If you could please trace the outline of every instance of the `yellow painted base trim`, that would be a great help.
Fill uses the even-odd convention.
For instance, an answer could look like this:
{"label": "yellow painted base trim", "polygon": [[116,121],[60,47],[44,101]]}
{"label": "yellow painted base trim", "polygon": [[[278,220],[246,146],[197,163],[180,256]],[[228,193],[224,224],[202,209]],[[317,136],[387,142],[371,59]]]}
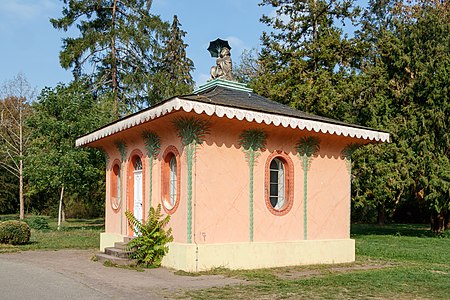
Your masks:
{"label": "yellow painted base trim", "polygon": [[189,272],[195,272],[209,270],[218,267],[222,267],[232,269],[253,269],[316,264],[329,264],[353,262],[355,259],[355,241],[351,239],[342,239],[338,240],[312,240],[288,242],[265,242],[216,244],[195,244],[169,243],[169,251],[162,261],[163,266]]}
{"label": "yellow painted base trim", "polygon": [[103,232],[104,233],[100,233],[100,251],[103,252],[106,247],[113,247],[115,242],[123,242],[123,240],[124,236],[119,234],[115,234]]}

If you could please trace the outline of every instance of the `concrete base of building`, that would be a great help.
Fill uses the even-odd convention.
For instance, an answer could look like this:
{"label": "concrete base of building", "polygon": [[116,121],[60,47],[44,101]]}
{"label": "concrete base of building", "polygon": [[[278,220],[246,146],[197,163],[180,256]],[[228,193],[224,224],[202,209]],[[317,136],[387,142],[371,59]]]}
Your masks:
{"label": "concrete base of building", "polygon": [[169,251],[162,261],[163,266],[179,270],[183,270],[189,272],[196,272],[209,270],[220,267],[231,269],[253,269],[318,264],[332,264],[353,262],[355,259],[355,241],[351,239],[338,239],[334,240],[314,240],[283,242],[263,242],[241,243],[211,244],[195,244],[173,243],[169,243]]}
{"label": "concrete base of building", "polygon": [[105,251],[105,248],[110,247],[114,247],[114,243],[119,242],[123,242],[124,240],[124,235],[109,233],[104,232],[100,234],[100,251],[103,252]]}

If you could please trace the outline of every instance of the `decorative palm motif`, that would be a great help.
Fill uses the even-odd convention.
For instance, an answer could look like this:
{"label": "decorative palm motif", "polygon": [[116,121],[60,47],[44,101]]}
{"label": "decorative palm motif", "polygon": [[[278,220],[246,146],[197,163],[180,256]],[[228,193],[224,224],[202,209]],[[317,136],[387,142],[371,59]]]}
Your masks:
{"label": "decorative palm motif", "polygon": [[[127,149],[126,143],[124,141],[120,140],[116,142],[115,143],[115,144],[117,147],[121,156],[121,160],[122,164],[126,159]],[[123,230],[122,225],[123,221],[122,204],[122,200],[123,198],[121,194],[120,196],[120,203],[118,204],[120,207],[120,231],[121,235]],[[123,178],[122,175],[122,167],[120,167],[119,172],[119,178]]]}
{"label": "decorative palm motif", "polygon": [[349,144],[345,146],[341,152],[343,158],[345,159],[347,168],[350,177],[351,175],[351,158],[352,154],[362,145],[355,143],[349,143]]}
{"label": "decorative palm motif", "polygon": [[307,240],[307,173],[310,167],[312,160],[312,156],[320,151],[320,139],[316,137],[309,136],[309,137],[300,138],[296,145],[296,149],[299,157],[303,162],[302,166],[304,173],[304,239]]}
{"label": "decorative palm motif", "polygon": [[249,194],[250,226],[250,241],[253,241],[253,172],[255,163],[260,151],[265,147],[267,138],[267,134],[265,131],[258,129],[249,129],[243,131],[239,137],[239,143],[244,149],[246,159],[249,165],[250,176],[249,181]]}
{"label": "decorative palm motif", "polygon": [[183,145],[187,150],[187,221],[187,242],[192,243],[192,170],[196,147],[204,141],[206,136],[209,132],[209,125],[208,121],[191,117],[178,117],[173,120],[173,124],[176,129],[178,137],[180,138]]}
{"label": "decorative palm motif", "polygon": [[154,158],[155,160],[160,151],[160,138],[156,133],[149,131],[144,131],[143,136],[150,164],[149,173],[150,182],[149,201],[149,206],[152,207],[152,197],[153,177],[153,172]]}

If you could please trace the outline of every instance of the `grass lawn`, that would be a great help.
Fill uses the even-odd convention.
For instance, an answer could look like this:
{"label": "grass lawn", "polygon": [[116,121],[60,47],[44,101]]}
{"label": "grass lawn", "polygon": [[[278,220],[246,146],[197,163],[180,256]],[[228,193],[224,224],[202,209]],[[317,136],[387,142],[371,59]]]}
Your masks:
{"label": "grass lawn", "polygon": [[433,237],[428,230],[428,225],[388,225],[381,227],[370,225],[352,225],[352,236],[356,241],[356,252],[357,258],[356,263],[337,265],[294,267],[247,271],[213,270],[206,273],[213,274],[221,274],[246,279],[247,283],[242,285],[191,291],[186,292],[181,298],[186,297],[197,299],[340,299],[450,299],[450,237]]}
{"label": "grass lawn", "polygon": [[[48,230],[31,230],[31,234],[30,243],[25,245],[10,245],[0,244],[0,253],[5,252],[29,250],[41,250],[45,249],[52,250],[72,248],[73,249],[94,249],[99,247],[100,232],[104,231],[104,218],[84,220],[86,219],[69,219],[63,223],[60,231],[57,230],[57,220],[52,218],[47,218],[50,229]],[[9,216],[1,216],[5,219],[9,219]]]}

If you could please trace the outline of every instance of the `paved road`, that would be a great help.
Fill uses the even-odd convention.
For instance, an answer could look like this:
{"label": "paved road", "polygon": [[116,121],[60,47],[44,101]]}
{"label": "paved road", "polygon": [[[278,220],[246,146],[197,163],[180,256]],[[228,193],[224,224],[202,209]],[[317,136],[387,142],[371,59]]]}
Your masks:
{"label": "paved road", "polygon": [[183,295],[183,291],[190,289],[197,289],[244,283],[243,281],[219,276],[200,276],[196,277],[175,275],[173,271],[163,268],[145,270],[145,272],[104,266],[100,263],[91,261],[95,251],[87,250],[62,250],[58,251],[30,251],[15,253],[8,253],[0,254],[0,299],[128,299],[171,299],[177,296]]}
{"label": "paved road", "polygon": [[9,261],[4,257],[0,259],[0,298],[3,299],[103,299],[108,298],[108,296],[92,288],[56,272],[51,270],[47,270],[40,267],[14,261]]}

